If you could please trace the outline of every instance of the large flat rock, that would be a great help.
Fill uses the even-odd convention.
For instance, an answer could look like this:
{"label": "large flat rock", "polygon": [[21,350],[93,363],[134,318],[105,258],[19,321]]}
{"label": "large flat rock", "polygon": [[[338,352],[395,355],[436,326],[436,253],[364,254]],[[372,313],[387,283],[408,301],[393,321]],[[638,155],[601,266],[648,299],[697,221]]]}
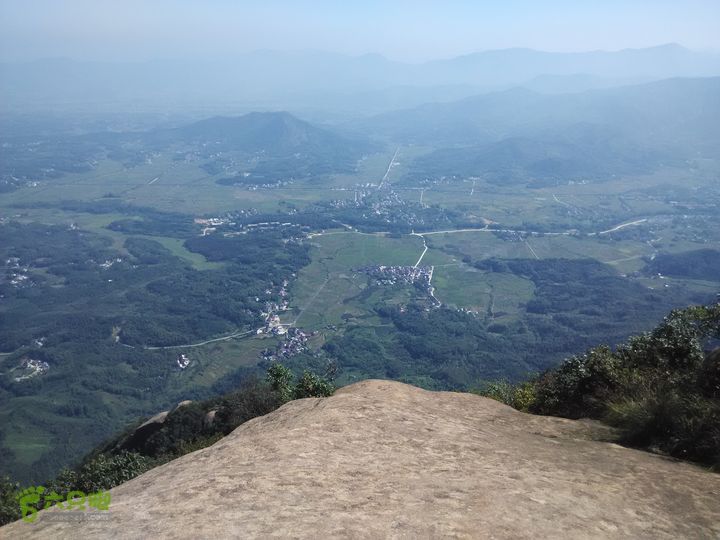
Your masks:
{"label": "large flat rock", "polygon": [[211,447],[187,455],[113,489],[108,521],[73,523],[50,522],[42,512],[34,524],[18,522],[0,529],[0,538],[260,538],[275,537],[428,538],[452,536],[466,538],[720,538],[720,476],[694,466],[589,438],[595,428],[589,423],[523,414],[497,402],[470,394],[430,392],[396,382],[367,380],[339,390],[332,398],[297,400],[266,416],[248,422]]}

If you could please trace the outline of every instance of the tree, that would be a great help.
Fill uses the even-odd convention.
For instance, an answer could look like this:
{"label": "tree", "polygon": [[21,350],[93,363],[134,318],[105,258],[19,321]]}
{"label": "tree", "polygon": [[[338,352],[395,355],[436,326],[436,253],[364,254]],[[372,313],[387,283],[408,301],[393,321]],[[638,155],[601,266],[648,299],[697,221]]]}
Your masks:
{"label": "tree", "polygon": [[19,484],[13,482],[7,477],[0,477],[0,526],[15,521],[21,517],[20,512],[20,507],[17,499],[20,489]]}
{"label": "tree", "polygon": [[292,383],[293,375],[291,371],[285,366],[279,363],[273,363],[267,371],[267,379],[272,389],[278,393],[282,401],[285,402],[290,401],[293,397]]}

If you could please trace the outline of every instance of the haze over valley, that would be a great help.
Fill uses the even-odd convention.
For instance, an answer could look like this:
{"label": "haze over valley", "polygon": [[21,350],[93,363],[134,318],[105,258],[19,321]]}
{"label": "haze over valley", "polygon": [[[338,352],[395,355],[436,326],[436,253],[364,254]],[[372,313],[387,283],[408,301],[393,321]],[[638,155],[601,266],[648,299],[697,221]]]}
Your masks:
{"label": "haze over valley", "polygon": [[[37,49],[4,39],[0,78],[0,473],[27,484],[47,481],[68,467],[82,467],[96,459],[140,459],[141,471],[217,441],[245,421],[271,411],[293,398],[327,396],[333,389],[368,379],[391,379],[426,389],[481,392],[528,412],[605,421],[620,430],[643,416],[626,408],[652,402],[660,418],[659,394],[676,396],[677,417],[702,420],[675,423],[672,437],[649,432],[612,440],[717,467],[719,400],[711,351],[720,343],[717,304],[720,292],[720,55],[713,40],[687,47],[672,41],[689,35],[678,22],[663,40],[637,47],[628,31],[601,50],[579,41],[555,50],[523,46],[467,47],[467,54],[407,55],[387,41],[384,55],[367,51],[372,42],[348,38],[347,47],[282,46],[229,48],[221,55],[212,35],[195,55],[160,55],[162,44],[144,34],[150,57],[138,56],[135,47],[59,59],[38,37]],[[108,50],[112,43],[89,32],[57,40],[61,56],[95,40]],[[417,43],[400,24],[398,41]],[[6,11],[23,23],[19,6]]]}

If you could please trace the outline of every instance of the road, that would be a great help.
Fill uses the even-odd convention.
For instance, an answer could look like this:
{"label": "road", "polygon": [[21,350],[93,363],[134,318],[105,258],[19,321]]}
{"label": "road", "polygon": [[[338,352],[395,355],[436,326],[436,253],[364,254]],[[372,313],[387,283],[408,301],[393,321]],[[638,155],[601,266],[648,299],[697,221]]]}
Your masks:
{"label": "road", "polygon": [[590,233],[589,236],[598,235],[602,235],[617,231],[623,228],[630,226],[636,225],[648,221],[646,217],[638,220],[618,225],[610,229],[596,233]]}
{"label": "road", "polygon": [[399,152],[400,147],[397,147],[395,152],[389,164],[386,172],[377,188],[379,190],[382,188],[388,177],[392,167]]}
{"label": "road", "polygon": [[[250,331],[243,332],[237,331],[229,335],[204,341],[192,344],[168,346],[145,346],[141,349],[150,350],[159,350],[176,349],[200,347],[211,343],[228,340],[245,336],[256,333],[256,330],[248,330]],[[125,346],[132,347],[127,345]]]}
{"label": "road", "polygon": [[[423,237],[428,235],[447,234],[469,232],[484,232],[488,233],[497,232],[550,236],[569,236],[577,233],[574,231],[552,232],[512,229],[502,229],[490,228],[487,226],[480,228],[449,229],[416,233],[414,232],[410,234]],[[308,238],[320,236],[339,234],[359,234],[371,236],[385,236],[393,233],[389,231],[381,231],[370,233],[360,232],[347,225],[342,224],[350,230],[342,231],[336,231],[313,233],[308,234]],[[608,234],[627,227],[637,225],[648,221],[647,217],[633,221],[620,224],[610,229],[598,232],[587,233],[587,236],[594,236]]]}
{"label": "road", "polygon": [[532,247],[529,243],[527,239],[525,239],[524,242],[536,260],[540,260],[540,259],[533,248]]}
{"label": "road", "polygon": [[432,231],[420,233],[420,235],[446,234],[464,232],[503,232],[523,234],[540,234],[548,236],[556,236],[569,235],[574,234],[570,231],[562,232],[546,232],[525,230],[509,229],[491,229],[487,226],[480,228],[452,229],[448,230]]}
{"label": "road", "polygon": [[330,277],[328,276],[321,285],[315,292],[305,305],[300,311],[293,322],[287,325],[282,326],[294,327],[299,319],[304,313],[313,303],[329,281]]}
{"label": "road", "polygon": [[437,304],[439,306],[443,305],[442,304],[437,298],[435,295],[435,290],[433,286],[432,285],[432,280],[434,273],[434,266],[431,266],[429,275],[428,280],[429,293],[430,295]]}
{"label": "road", "polygon": [[423,242],[424,249],[422,253],[417,261],[414,266],[414,268],[417,268],[420,264],[423,258],[428,250],[428,247],[425,239],[422,234],[414,233],[414,232],[410,234],[412,235],[410,236],[417,236],[421,238]]}

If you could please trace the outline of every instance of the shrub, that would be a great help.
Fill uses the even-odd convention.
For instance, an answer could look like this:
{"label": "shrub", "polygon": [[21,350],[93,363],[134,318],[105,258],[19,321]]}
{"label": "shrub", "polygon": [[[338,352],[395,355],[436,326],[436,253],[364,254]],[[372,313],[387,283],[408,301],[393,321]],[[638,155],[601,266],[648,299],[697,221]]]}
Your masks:
{"label": "shrub", "polygon": [[290,401],[293,397],[292,383],[293,377],[292,372],[285,366],[279,363],[274,363],[267,369],[267,380],[273,390],[279,394],[281,400],[284,402]]}
{"label": "shrub", "polygon": [[641,395],[623,398],[616,402],[610,403],[604,419],[610,424],[622,428],[622,442],[635,446],[655,448],[666,452],[673,456],[707,463],[716,466],[720,464],[720,404],[715,400],[709,400],[696,395],[685,396],[676,391],[665,388],[647,388]]}
{"label": "shrub", "polygon": [[711,398],[720,399],[720,346],[708,355],[699,373],[697,382],[703,393],[706,397]]}
{"label": "shrub", "polygon": [[655,330],[632,338],[615,352],[606,347],[595,348],[582,355],[572,357],[558,367],[544,373],[533,382],[535,394],[529,408],[534,412],[576,418],[586,416],[601,419],[621,429],[621,440],[632,445],[660,450],[677,457],[699,461],[720,468],[720,351],[716,350],[706,356],[702,347],[708,340],[720,338],[720,304],[706,307],[698,306],[671,312]]}
{"label": "shrub", "polygon": [[244,383],[239,391],[229,394],[222,399],[216,413],[213,425],[215,430],[224,434],[228,434],[240,425],[249,420],[269,413],[275,410],[284,402],[282,398],[281,393],[264,383],[252,378]]}
{"label": "shrub", "polygon": [[315,374],[305,371],[296,385],[294,391],[294,398],[299,399],[311,397],[329,397],[335,390],[333,385],[327,380]]}
{"label": "shrub", "polygon": [[604,402],[614,391],[627,374],[624,374],[620,360],[604,345],[590,350],[585,354],[573,356],[556,369],[545,372],[534,382],[536,399],[532,402],[531,411],[541,414],[552,414],[577,418],[585,416],[594,416],[604,411],[605,407]]}
{"label": "shrub", "polygon": [[273,363],[267,371],[267,379],[273,390],[277,392],[284,403],[293,399],[299,399],[311,397],[326,397],[331,396],[335,389],[332,383],[326,379],[306,370],[293,388],[292,383],[294,378],[292,372],[285,366],[278,363]]}
{"label": "shrub", "polygon": [[510,406],[516,409],[527,413],[532,406],[536,398],[535,393],[535,387],[533,383],[529,381],[517,385],[513,385],[507,381],[503,380],[486,382],[480,390],[474,391],[479,395],[490,398]]}
{"label": "shrub", "polygon": [[8,477],[0,477],[0,526],[17,520],[21,518],[20,507],[16,498],[20,491],[20,487],[18,483],[12,482]]}
{"label": "shrub", "polygon": [[111,456],[100,455],[81,466],[77,474],[77,480],[76,489],[88,493],[106,490],[121,484],[149,470],[154,464],[152,459],[134,452],[123,451],[115,455]]}

